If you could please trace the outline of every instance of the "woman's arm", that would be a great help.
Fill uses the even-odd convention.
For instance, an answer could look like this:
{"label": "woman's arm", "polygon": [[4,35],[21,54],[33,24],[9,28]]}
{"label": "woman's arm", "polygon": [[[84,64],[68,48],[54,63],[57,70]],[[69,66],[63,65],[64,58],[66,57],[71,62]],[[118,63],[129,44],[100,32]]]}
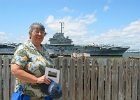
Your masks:
{"label": "woman's arm", "polygon": [[47,78],[46,79],[45,75],[41,76],[42,77],[37,77],[23,70],[23,68],[16,64],[11,64],[11,71],[14,76],[15,74],[15,78],[16,77],[20,80],[24,82],[35,84],[36,83],[43,83],[50,84],[51,81]]}

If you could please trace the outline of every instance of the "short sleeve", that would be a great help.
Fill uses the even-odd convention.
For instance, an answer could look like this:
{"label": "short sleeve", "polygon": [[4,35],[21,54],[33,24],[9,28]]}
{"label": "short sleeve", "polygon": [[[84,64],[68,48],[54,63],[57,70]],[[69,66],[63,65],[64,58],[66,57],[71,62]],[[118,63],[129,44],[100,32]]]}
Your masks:
{"label": "short sleeve", "polygon": [[47,66],[48,67],[53,67],[54,66],[54,62],[53,61],[49,56],[49,54],[46,47],[43,45],[44,53],[44,55],[42,55],[46,58]]}
{"label": "short sleeve", "polygon": [[19,46],[15,52],[11,62],[13,64],[17,64],[22,67],[25,67],[26,63],[27,65],[28,56],[27,58],[27,53],[24,47],[23,46]]}

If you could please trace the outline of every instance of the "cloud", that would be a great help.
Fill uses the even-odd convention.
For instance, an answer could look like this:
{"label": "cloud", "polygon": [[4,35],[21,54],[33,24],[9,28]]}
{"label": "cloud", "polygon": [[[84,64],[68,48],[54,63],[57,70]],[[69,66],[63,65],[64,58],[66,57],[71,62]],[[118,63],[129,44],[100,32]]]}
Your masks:
{"label": "cloud", "polygon": [[105,10],[105,12],[109,10],[109,6],[107,5],[105,5],[103,9],[104,12]]}
{"label": "cloud", "polygon": [[29,38],[29,36],[24,36],[26,35],[22,36],[19,36],[19,37],[15,39],[16,43],[21,43],[26,42]]}
{"label": "cloud", "polygon": [[[90,31],[89,26],[91,26],[95,23],[97,19],[95,15],[96,14],[87,14],[87,15],[75,17],[66,16],[62,18],[56,18],[52,15],[48,16],[46,19],[45,23],[47,30],[50,34],[48,34],[45,38],[44,43],[48,42],[48,39],[53,36],[56,32],[60,32],[60,22],[64,22],[63,27],[64,27],[63,30],[65,36],[69,36],[73,41],[74,44],[85,45],[89,45],[94,43],[97,44],[113,45],[126,46],[130,46],[130,49],[139,49],[140,51],[140,27],[140,19],[132,22],[124,27],[120,28],[116,29],[118,28],[109,29],[108,31],[98,34],[94,34],[96,30],[92,29]],[[0,42],[25,42],[28,38],[28,36],[16,36],[19,38],[10,38],[14,35],[11,33],[0,32]]]}
{"label": "cloud", "polygon": [[103,8],[103,11],[106,12],[109,10],[110,6],[109,6],[111,2],[111,0],[107,0]]}
{"label": "cloud", "polygon": [[0,32],[0,37],[6,34],[5,32]]}
{"label": "cloud", "polygon": [[[14,33],[12,33],[0,32],[0,43],[22,43],[28,40],[28,37],[27,36]],[[14,34],[16,35],[13,35]],[[15,36],[16,36],[16,37],[15,38]]]}
{"label": "cloud", "polygon": [[96,14],[89,14],[81,16],[75,18],[68,16],[66,16],[60,19],[53,16],[52,15],[48,16],[45,22],[48,28],[48,29],[53,30],[54,33],[59,32],[60,32],[60,23],[58,22],[64,22],[64,27],[63,31],[65,34],[65,36],[69,36],[74,42],[74,44],[78,44],[82,45],[93,44],[93,43],[97,44],[114,45],[124,46],[128,46],[132,47],[129,49],[140,49],[140,41],[139,43],[140,37],[140,20],[137,20],[132,22],[126,26],[118,29],[114,28],[115,29],[110,29],[107,31],[96,35],[95,32],[95,30],[90,30],[89,31],[88,26],[93,24],[95,23],[97,19],[95,15]]}
{"label": "cloud", "polygon": [[66,16],[60,19],[58,19],[51,15],[47,17],[47,18],[45,22],[48,28],[54,31],[55,32],[60,32],[60,22],[64,22],[63,27],[64,27],[63,31],[65,34],[66,35],[73,37],[77,37],[81,36],[80,37],[86,34],[87,32],[87,26],[94,23],[96,20],[95,14],[87,14],[87,15],[76,17],[78,18],[73,18],[69,16]]}
{"label": "cloud", "polygon": [[94,35],[96,36],[90,37],[88,40],[91,42],[89,43],[94,42],[96,44],[107,44],[114,45],[112,44],[116,45],[125,46],[130,46],[130,49],[139,49],[140,51],[140,41],[139,43],[140,37],[140,20],[137,20],[124,27],[120,29],[111,29],[106,32],[103,33],[99,35]]}
{"label": "cloud", "polygon": [[0,43],[7,42],[8,38],[7,35],[8,34],[4,32],[0,32]]}
{"label": "cloud", "polygon": [[70,7],[65,7],[61,9],[63,12],[70,13],[74,12],[74,10],[69,8]]}

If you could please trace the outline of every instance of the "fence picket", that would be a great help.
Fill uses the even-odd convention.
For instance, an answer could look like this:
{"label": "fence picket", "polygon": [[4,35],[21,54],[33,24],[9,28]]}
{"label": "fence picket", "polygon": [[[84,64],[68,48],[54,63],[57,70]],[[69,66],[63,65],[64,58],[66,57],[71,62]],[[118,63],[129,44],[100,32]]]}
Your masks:
{"label": "fence picket", "polygon": [[[90,100],[90,93],[91,95],[90,91],[91,93],[90,84],[91,78],[91,74],[90,63],[89,65],[90,61],[89,59],[86,59],[83,64],[84,64],[84,100]],[[86,66],[86,67],[85,68],[85,66]]]}
{"label": "fence picket", "polygon": [[3,74],[3,92],[4,96],[3,99],[5,100],[9,100],[10,98],[10,85],[9,87],[10,80],[9,82],[10,77],[10,73],[9,62],[9,58],[5,57],[4,56],[3,63],[3,67],[4,71],[3,69],[4,76]]}
{"label": "fence picket", "polygon": [[76,96],[75,100],[84,100],[84,92],[83,87],[84,89],[83,84],[84,86],[84,80],[83,75],[84,75],[83,70],[83,66],[82,62],[83,64],[82,59],[78,59],[77,62],[77,63],[75,67],[77,67],[76,70],[75,76],[76,80],[75,78],[76,87],[74,88],[76,88],[75,92],[76,90],[75,94]]}
{"label": "fence picket", "polygon": [[111,92],[111,71],[112,65],[112,61],[113,60],[109,59],[108,58],[107,63],[105,70],[106,70],[105,77],[105,100],[111,100],[111,94],[110,96]]}
{"label": "fence picket", "polygon": [[92,64],[91,71],[91,100],[97,100],[98,93],[97,89],[98,87],[97,88],[98,84],[97,86],[98,82],[97,84],[98,80],[98,67],[97,60],[95,59],[93,59],[91,63]]}
{"label": "fence picket", "polygon": [[[75,91],[76,85],[75,84],[76,80],[75,75],[76,71],[75,67],[75,63],[74,59],[71,59],[70,62],[69,75],[69,97],[70,99],[68,100],[77,100],[75,98],[76,92]],[[71,92],[72,91],[74,92]]]}
{"label": "fence picket", "polygon": [[132,83],[133,81],[132,88],[132,100],[137,100],[137,89],[138,75],[138,60],[136,59],[137,60],[133,60],[133,64],[132,68],[133,66],[132,71]]}
{"label": "fence picket", "polygon": [[112,100],[118,100],[118,63],[116,59],[113,60],[112,73]]}
{"label": "fence picket", "polygon": [[99,66],[99,71],[98,76],[99,74],[98,79],[98,100],[104,100],[104,90],[105,92],[104,88],[105,90],[104,83],[105,79],[104,81],[105,77],[104,64],[102,60],[103,59],[99,60],[98,65],[99,65],[98,68]]}
{"label": "fence picket", "polygon": [[138,100],[140,100],[140,59],[138,59],[138,90],[137,97],[138,95]]}
{"label": "fence picket", "polygon": [[[117,81],[119,81],[119,85],[118,96],[118,100],[125,100],[125,95],[124,97],[125,93],[124,95],[125,90],[124,92],[125,88],[124,89],[125,84],[124,86],[125,82],[124,78],[125,76],[125,65],[124,61],[125,63],[124,59],[120,60],[119,61],[119,70],[118,68],[119,74],[118,72],[119,77],[118,75],[119,80]],[[122,65],[122,66],[121,67],[121,65]]]}
{"label": "fence picket", "polygon": [[63,75],[62,84],[62,91],[63,95],[62,100],[67,100],[68,96],[68,90],[69,92],[68,87],[69,86],[68,79],[68,63],[67,59],[63,59],[62,62],[62,71]]}
{"label": "fence picket", "polygon": [[132,60],[130,59],[128,59],[126,63],[126,78],[125,76],[126,80],[126,92],[125,90],[126,95],[125,96],[126,100],[131,100],[131,66]]}
{"label": "fence picket", "polygon": [[3,87],[2,84],[2,55],[0,55],[0,100],[2,100],[3,94],[3,92],[2,87]]}

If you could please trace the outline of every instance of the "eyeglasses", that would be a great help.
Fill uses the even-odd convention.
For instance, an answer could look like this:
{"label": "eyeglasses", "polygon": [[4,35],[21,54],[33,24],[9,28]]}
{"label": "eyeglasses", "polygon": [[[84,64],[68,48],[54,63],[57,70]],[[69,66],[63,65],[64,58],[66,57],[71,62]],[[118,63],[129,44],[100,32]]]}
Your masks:
{"label": "eyeglasses", "polygon": [[33,33],[35,33],[35,35],[46,35],[46,32],[45,31],[37,30],[33,30]]}

